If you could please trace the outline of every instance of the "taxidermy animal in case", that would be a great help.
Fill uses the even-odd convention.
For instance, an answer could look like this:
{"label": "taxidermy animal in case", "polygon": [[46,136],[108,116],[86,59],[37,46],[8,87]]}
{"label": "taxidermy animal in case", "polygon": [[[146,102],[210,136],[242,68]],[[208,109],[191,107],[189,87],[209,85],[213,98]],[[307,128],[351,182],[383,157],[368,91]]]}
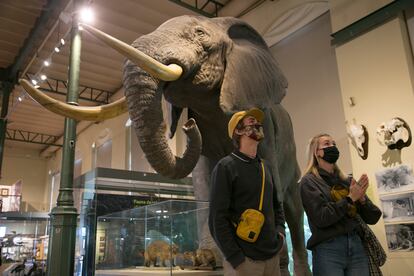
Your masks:
{"label": "taxidermy animal in case", "polygon": [[[139,37],[130,46],[88,25],[83,25],[84,29],[103,41],[126,57],[123,85],[126,97],[106,106],[94,107],[79,107],[56,101],[34,88],[25,80],[21,81],[22,86],[38,101],[51,111],[79,120],[103,120],[119,115],[127,109],[142,149],[151,166],[159,173],[170,178],[183,178],[191,172],[196,200],[208,201],[209,197],[209,177],[212,169],[218,161],[233,150],[232,142],[227,135],[227,125],[232,113],[256,106],[264,111],[265,117],[263,124],[265,137],[259,146],[258,154],[266,160],[271,170],[280,200],[283,204],[292,239],[296,275],[310,275],[305,246],[303,223],[303,211],[297,183],[300,173],[296,158],[296,151],[292,126],[289,114],[280,104],[286,93],[287,81],[262,37],[248,24],[238,19],[227,17],[209,18],[194,16],[180,16],[169,20],[160,26],[153,32]],[[171,104],[172,118],[170,129],[170,138],[174,135],[181,112],[187,107],[190,119],[183,128],[189,138],[187,148],[182,157],[175,156],[169,147],[166,138],[161,101],[163,97]],[[282,273],[288,274],[286,262],[282,262]]]}
{"label": "taxidermy animal in case", "polygon": [[184,259],[189,260],[191,260],[192,266],[209,267],[215,268],[216,264],[215,257],[213,251],[209,249],[198,249],[194,252],[192,251],[188,251],[184,252]]}
{"label": "taxidermy animal in case", "polygon": [[402,148],[410,146],[412,139],[411,132],[409,127],[407,123],[401,118],[395,117],[389,121],[381,123],[377,130],[377,139],[380,144],[387,147],[392,150],[397,149],[401,150]]}
{"label": "taxidermy animal in case", "polygon": [[178,247],[174,244],[170,245],[170,244],[164,241],[160,240],[155,240],[148,245],[145,251],[144,256],[145,259],[144,264],[145,266],[150,267],[152,263],[152,265],[157,267],[157,258],[159,261],[159,266],[163,266],[163,267],[167,266],[165,261],[169,261],[171,266],[175,266],[173,261],[178,251]]}
{"label": "taxidermy animal in case", "polygon": [[365,126],[361,124],[362,125],[354,124],[350,124],[348,128],[348,135],[351,140],[352,145],[356,148],[359,156],[364,160],[366,160],[368,156],[368,146],[369,138],[367,130]]}
{"label": "taxidermy animal in case", "polygon": [[208,249],[197,249],[196,252],[196,261],[195,265],[203,267],[210,266],[214,268],[216,265],[215,257],[212,250]]}

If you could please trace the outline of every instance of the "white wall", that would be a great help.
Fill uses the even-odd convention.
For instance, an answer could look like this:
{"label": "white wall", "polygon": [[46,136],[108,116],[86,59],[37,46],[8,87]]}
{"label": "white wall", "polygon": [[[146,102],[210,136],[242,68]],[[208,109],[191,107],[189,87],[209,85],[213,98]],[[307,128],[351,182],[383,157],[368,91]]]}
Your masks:
{"label": "white wall", "polygon": [[330,44],[330,15],[326,13],[305,27],[294,33],[271,48],[272,52],[279,63],[289,82],[289,86],[286,98],[282,102],[291,116],[293,124],[297,149],[297,157],[302,170],[305,166],[307,161],[306,148],[310,138],[319,133],[327,133],[332,135],[336,141],[341,152],[341,157],[339,161],[339,165],[345,173],[351,172],[350,156],[345,126],[345,119],[342,107],[342,102],[335,54],[334,49]]}
{"label": "white wall", "polygon": [[[388,150],[375,140],[375,131],[379,124],[394,117],[402,117],[413,130],[414,117],[413,70],[413,59],[405,22],[402,18],[397,18],[383,25],[336,48],[337,57],[343,102],[346,102],[349,97],[355,97],[356,106],[351,107],[344,104],[345,117],[349,120],[354,120],[367,126],[370,137],[368,158],[364,161],[353,151],[351,156],[353,170],[356,175],[367,172],[371,183],[369,193],[372,198],[379,204],[375,178],[375,172],[401,164],[414,165],[414,149],[413,145],[400,151],[396,150]],[[414,275],[414,257],[412,252],[398,253],[389,252],[387,262],[383,269],[386,275]],[[372,228],[386,249],[385,233],[384,224],[382,220]]]}
{"label": "white wall", "polygon": [[303,0],[279,0],[277,1],[266,1],[253,10],[246,14],[240,18],[244,20],[254,27],[261,35],[265,34],[276,20],[293,11],[299,9],[300,7],[317,4],[327,5],[327,1]]}
{"label": "white wall", "polygon": [[23,149],[12,147],[5,147],[3,158],[3,162],[1,184],[4,185],[11,185],[20,180],[22,180],[22,198],[21,211],[44,211],[46,207],[45,202],[45,192],[47,176],[46,164],[47,160],[44,158],[39,157],[38,151],[29,149]]}

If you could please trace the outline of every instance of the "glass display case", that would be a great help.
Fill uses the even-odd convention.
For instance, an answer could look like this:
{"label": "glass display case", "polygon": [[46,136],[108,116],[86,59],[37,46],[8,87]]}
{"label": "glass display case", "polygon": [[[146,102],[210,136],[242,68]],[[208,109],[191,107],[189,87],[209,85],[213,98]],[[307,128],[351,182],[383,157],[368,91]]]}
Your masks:
{"label": "glass display case", "polygon": [[74,182],[74,198],[75,206],[79,213],[76,235],[75,262],[74,275],[81,276],[89,276],[95,274],[96,261],[102,260],[103,256],[102,242],[97,225],[98,218],[106,215],[163,201],[170,199],[181,199],[190,200],[194,199],[192,182],[190,177],[182,179],[169,179],[153,173],[121,170],[108,168],[96,168],[91,171],[84,174],[76,178]]}
{"label": "glass display case", "polygon": [[1,270],[9,275],[40,275],[45,271],[47,253],[49,217],[47,213],[35,212],[22,213],[18,212],[8,212],[1,215],[0,220],[1,257]]}
{"label": "glass display case", "polygon": [[206,224],[208,213],[208,202],[202,202],[182,200],[169,200],[162,202],[98,217],[97,223],[95,264],[96,268],[95,275],[168,275],[194,274],[201,275],[222,275],[222,271],[217,268],[216,262],[220,255],[215,249],[202,244],[203,231],[208,231]]}

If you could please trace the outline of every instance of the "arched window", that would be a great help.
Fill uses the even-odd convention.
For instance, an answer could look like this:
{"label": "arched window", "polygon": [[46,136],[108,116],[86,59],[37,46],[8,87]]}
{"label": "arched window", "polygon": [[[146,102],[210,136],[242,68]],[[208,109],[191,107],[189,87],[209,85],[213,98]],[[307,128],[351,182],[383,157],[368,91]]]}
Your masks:
{"label": "arched window", "polygon": [[94,157],[93,162],[93,167],[111,168],[112,166],[112,134],[110,129],[106,128],[100,132],[97,139],[93,145],[92,146],[92,156]]}
{"label": "arched window", "polygon": [[50,172],[49,175],[50,179],[49,200],[49,213],[52,209],[52,208],[56,206],[59,192],[60,184],[60,177],[61,175],[59,171],[54,173]]}
{"label": "arched window", "polygon": [[74,179],[75,179],[80,176],[81,176],[82,172],[82,152],[81,154],[80,150],[76,150],[75,154],[74,169]]}
{"label": "arched window", "polygon": [[132,120],[128,119],[125,125],[126,131],[126,167],[128,170],[146,172],[155,172],[150,165],[146,159],[134,130],[131,126],[131,121]]}

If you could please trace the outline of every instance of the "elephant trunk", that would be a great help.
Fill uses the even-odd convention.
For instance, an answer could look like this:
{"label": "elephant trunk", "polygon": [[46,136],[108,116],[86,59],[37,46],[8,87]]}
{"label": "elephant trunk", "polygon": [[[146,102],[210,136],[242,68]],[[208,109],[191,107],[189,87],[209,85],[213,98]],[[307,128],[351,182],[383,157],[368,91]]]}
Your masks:
{"label": "elephant trunk", "polygon": [[[163,33],[156,32],[151,35],[143,36],[137,40],[130,46],[110,36],[91,26],[85,25],[84,27],[95,36],[123,55],[128,59],[124,67],[124,82],[125,92],[131,119],[140,143],[141,147],[145,154],[148,161],[157,172],[165,176],[172,178],[182,178],[188,175],[196,165],[201,151],[201,135],[195,122],[193,119],[188,121],[183,128],[189,139],[188,145],[183,157],[178,157],[172,154],[167,142],[165,134],[166,127],[164,122],[161,104],[163,83],[159,80],[168,81],[173,81],[178,79],[182,74],[182,68],[169,60],[165,60],[160,53],[159,48],[166,39]],[[142,48],[146,53],[137,50]],[[171,54],[171,52],[168,48],[167,52]]]}
{"label": "elephant trunk", "polygon": [[188,138],[187,149],[181,158],[174,155],[168,145],[165,134],[166,126],[164,122],[161,102],[162,96],[162,83],[157,79],[151,76],[146,72],[129,61],[127,61],[124,68],[124,85],[131,121],[132,121],[142,149],[148,161],[157,172],[165,176],[176,179],[185,177],[192,171],[197,162],[201,152],[201,135],[195,122],[194,119],[190,119],[183,128]]}

